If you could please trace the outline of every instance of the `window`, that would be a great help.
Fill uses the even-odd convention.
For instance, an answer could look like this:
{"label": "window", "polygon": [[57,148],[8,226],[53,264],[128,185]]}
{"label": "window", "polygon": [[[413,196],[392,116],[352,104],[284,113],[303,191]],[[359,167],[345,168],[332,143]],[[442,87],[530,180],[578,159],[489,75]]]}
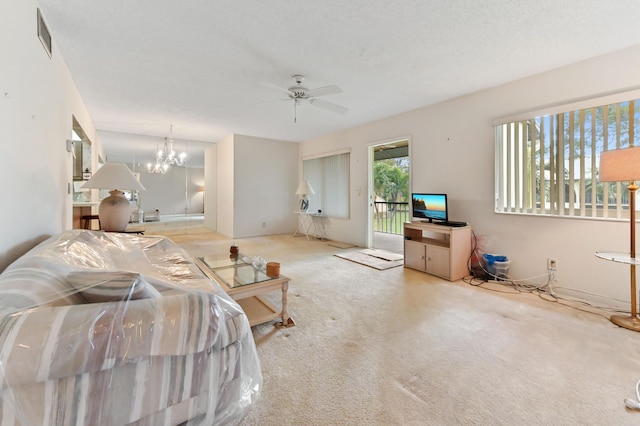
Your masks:
{"label": "window", "polygon": [[606,104],[586,108],[515,120],[497,125],[495,129],[496,159],[496,212],[579,217],[628,217],[628,193],[626,183],[602,183],[597,178],[600,152],[640,145],[640,99]]}
{"label": "window", "polygon": [[315,211],[319,209],[328,216],[339,218],[349,218],[349,166],[350,156],[349,152],[317,158],[303,160],[303,173],[304,179],[309,181],[315,193],[310,198],[310,211]]}

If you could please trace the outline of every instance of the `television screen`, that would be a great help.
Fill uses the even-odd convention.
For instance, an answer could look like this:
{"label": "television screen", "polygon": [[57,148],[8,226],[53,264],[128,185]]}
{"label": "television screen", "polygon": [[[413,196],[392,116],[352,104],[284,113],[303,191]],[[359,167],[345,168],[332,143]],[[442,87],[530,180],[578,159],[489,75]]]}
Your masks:
{"label": "television screen", "polygon": [[448,221],[447,204],[447,194],[412,193],[412,214],[414,219],[432,222],[435,220],[440,221]]}

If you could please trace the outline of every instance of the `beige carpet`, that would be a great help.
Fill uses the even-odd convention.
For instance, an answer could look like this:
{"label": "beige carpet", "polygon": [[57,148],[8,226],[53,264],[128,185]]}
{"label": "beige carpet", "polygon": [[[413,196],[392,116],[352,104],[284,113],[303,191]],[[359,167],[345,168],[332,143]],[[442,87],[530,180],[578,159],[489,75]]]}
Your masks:
{"label": "beige carpet", "polygon": [[396,267],[403,266],[403,256],[399,254],[377,249],[365,249],[365,250],[336,253],[335,256],[354,262],[380,270],[384,270]]}
{"label": "beige carpet", "polygon": [[[513,294],[484,290],[460,282],[452,283],[410,269],[396,268],[380,271],[337,258],[329,245],[285,236],[239,239],[241,251],[281,262],[281,272],[290,277],[289,310],[297,326],[278,330],[271,322],[253,328],[264,377],[262,395],[240,425],[624,425],[640,424],[640,412],[627,411],[622,400],[635,397],[635,383],[640,377],[640,334],[616,327],[605,318],[546,301],[529,294]],[[229,241],[216,234],[172,237],[194,255],[228,251]],[[277,291],[271,300],[279,302]]]}

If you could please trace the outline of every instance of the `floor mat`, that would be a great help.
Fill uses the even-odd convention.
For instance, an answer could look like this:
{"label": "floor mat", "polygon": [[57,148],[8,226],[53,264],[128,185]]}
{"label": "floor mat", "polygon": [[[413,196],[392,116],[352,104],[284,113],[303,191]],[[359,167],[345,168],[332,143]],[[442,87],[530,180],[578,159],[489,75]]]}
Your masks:
{"label": "floor mat", "polygon": [[[335,256],[357,263],[377,269],[382,270],[401,266],[404,264],[402,255],[381,250],[375,250],[367,249],[360,251],[354,251],[343,253],[337,253]],[[382,257],[380,255],[387,257],[394,257],[394,260],[389,260]],[[375,253],[375,255],[369,254],[370,253]]]}
{"label": "floor mat", "polygon": [[345,249],[345,248],[349,248],[358,247],[355,245],[350,243],[346,243],[334,241],[330,241],[329,240],[328,245],[333,247]]}
{"label": "floor mat", "polygon": [[370,256],[377,257],[388,261],[392,261],[403,260],[403,255],[398,253],[391,252],[386,250],[378,249],[366,249],[361,251],[361,252]]}

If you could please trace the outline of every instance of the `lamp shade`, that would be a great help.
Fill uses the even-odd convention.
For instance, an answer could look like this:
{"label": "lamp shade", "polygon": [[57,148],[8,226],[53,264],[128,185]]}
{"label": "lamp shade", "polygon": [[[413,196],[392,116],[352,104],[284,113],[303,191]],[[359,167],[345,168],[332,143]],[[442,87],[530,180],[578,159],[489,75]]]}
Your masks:
{"label": "lamp shade", "polygon": [[117,163],[106,163],[94,173],[92,177],[82,186],[83,188],[104,189],[135,190],[146,190],[125,164]]}
{"label": "lamp shade", "polygon": [[305,180],[301,181],[295,193],[297,195],[302,195],[315,194],[315,193],[308,180]]}
{"label": "lamp shade", "polygon": [[630,182],[640,180],[640,147],[634,147],[601,152],[600,158],[599,175],[599,180],[603,182]]}

